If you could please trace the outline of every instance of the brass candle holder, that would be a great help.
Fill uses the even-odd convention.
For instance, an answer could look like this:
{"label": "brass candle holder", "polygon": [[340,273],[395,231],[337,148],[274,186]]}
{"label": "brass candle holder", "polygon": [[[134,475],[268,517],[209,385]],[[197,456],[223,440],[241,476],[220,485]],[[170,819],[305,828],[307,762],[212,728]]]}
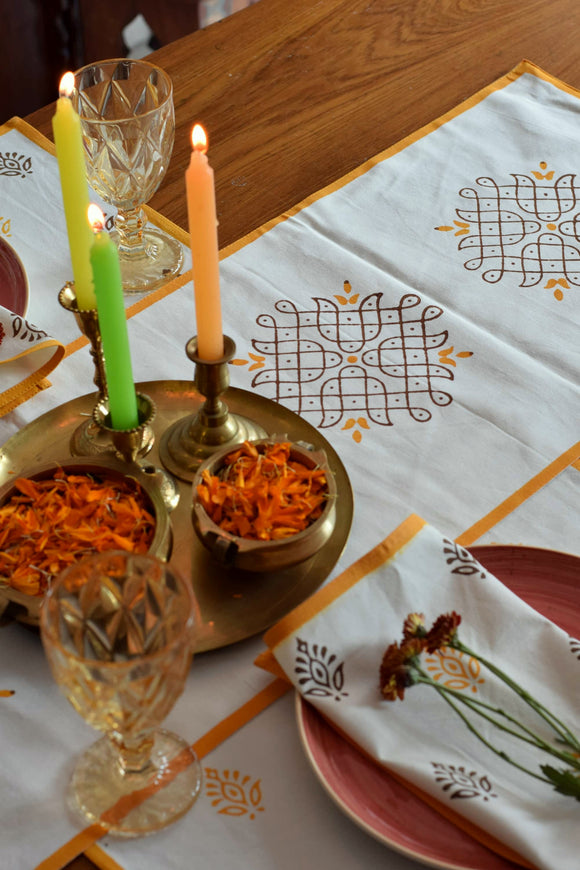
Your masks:
{"label": "brass candle holder", "polygon": [[112,428],[108,399],[101,399],[93,410],[93,423],[108,439],[110,448],[128,467],[128,471],[132,467],[148,477],[156,487],[168,511],[175,510],[180,498],[176,482],[162,469],[141,459],[149,453],[154,443],[155,437],[152,424],[157,412],[156,406],[152,399],[145,394],[136,392],[139,425],[130,429],[120,430]]}
{"label": "brass candle holder", "polygon": [[128,430],[116,430],[112,428],[109,410],[109,401],[100,328],[97,309],[79,310],[73,282],[67,282],[59,293],[59,301],[62,307],[73,314],[81,332],[89,341],[91,354],[95,368],[94,383],[97,388],[92,416],[82,423],[74,431],[68,444],[72,456],[92,456],[98,454],[116,455],[130,467],[134,466],[139,472],[148,476],[157,488],[166,507],[171,512],[179,503],[179,492],[175,481],[163,469],[141,461],[151,450],[155,441],[155,435],[151,424],[156,415],[156,406],[149,396],[137,392],[138,426]]}
{"label": "brass candle holder", "polygon": [[164,466],[174,475],[184,480],[191,482],[199,465],[217,450],[227,446],[234,446],[244,441],[266,437],[268,433],[256,422],[240,415],[231,413],[221,397],[229,386],[229,375],[228,364],[235,354],[235,342],[224,334],[224,355],[216,361],[205,361],[197,355],[197,337],[191,338],[186,346],[186,355],[195,364],[194,385],[205,401],[198,411],[178,421],[164,432],[159,448],[159,455]]}
{"label": "brass candle holder", "polygon": [[[107,389],[101,338],[97,309],[82,310],[78,308],[74,282],[67,282],[60,291],[58,297],[59,302],[66,311],[71,312],[74,316],[80,331],[88,340],[90,344],[90,353],[94,364],[95,370],[93,381],[97,388],[96,403],[108,401],[108,393]],[[111,452],[111,439],[95,422],[93,418],[87,418],[72,434],[70,442],[70,451],[72,456],[88,456]]]}

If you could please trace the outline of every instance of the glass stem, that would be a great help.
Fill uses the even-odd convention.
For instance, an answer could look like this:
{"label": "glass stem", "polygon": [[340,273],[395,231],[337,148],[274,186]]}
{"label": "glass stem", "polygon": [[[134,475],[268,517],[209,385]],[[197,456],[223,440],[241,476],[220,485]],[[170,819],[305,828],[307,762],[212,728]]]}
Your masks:
{"label": "glass stem", "polygon": [[127,777],[133,774],[144,774],[152,763],[150,758],[154,742],[154,738],[150,730],[130,738],[114,735],[110,738],[114,746],[117,757],[118,768],[123,777]]}
{"label": "glass stem", "polygon": [[147,218],[142,208],[139,206],[128,210],[119,210],[114,220],[115,228],[119,235],[119,250],[126,256],[143,256],[145,253],[145,245],[143,237],[143,231],[147,222]]}

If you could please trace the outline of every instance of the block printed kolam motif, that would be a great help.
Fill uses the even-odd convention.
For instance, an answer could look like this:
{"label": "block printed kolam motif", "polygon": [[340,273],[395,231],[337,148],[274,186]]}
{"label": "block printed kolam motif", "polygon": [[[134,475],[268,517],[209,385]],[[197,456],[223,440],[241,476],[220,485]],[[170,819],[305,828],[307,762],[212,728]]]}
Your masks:
{"label": "block printed kolam motif", "polygon": [[427,422],[433,417],[429,405],[443,407],[452,403],[452,395],[442,387],[455,378],[450,368],[456,366],[456,359],[473,355],[468,351],[455,352],[453,346],[447,346],[449,332],[436,326],[444,310],[434,305],[422,306],[421,296],[406,293],[395,305],[387,305],[381,291],[361,297],[345,280],[343,293],[330,298],[312,297],[312,308],[301,310],[291,299],[275,303],[276,315],[260,314],[256,323],[270,332],[267,340],[252,340],[253,352],[248,360],[233,360],[238,366],[253,361],[248,370],[262,369],[253,378],[252,387],[263,387],[266,395],[298,414],[308,416],[320,429],[341,425],[343,429],[353,429],[354,441],[361,441],[360,429],[370,429],[370,424],[392,426],[397,412],[403,412],[417,422]]}
{"label": "block printed kolam motif", "polygon": [[446,232],[454,231],[454,236],[465,236],[458,242],[458,249],[470,255],[463,265],[468,271],[482,271],[481,276],[486,283],[495,284],[511,273],[519,276],[521,287],[533,287],[545,280],[544,288],[551,290],[559,302],[564,298],[563,290],[580,286],[580,228],[579,187],[573,174],[564,174],[554,180],[555,170],[547,170],[547,162],[541,161],[538,169],[528,174],[510,174],[511,181],[502,184],[490,177],[476,178],[476,187],[464,187],[458,192],[466,207],[456,209],[457,218],[452,225],[442,225],[434,229]]}

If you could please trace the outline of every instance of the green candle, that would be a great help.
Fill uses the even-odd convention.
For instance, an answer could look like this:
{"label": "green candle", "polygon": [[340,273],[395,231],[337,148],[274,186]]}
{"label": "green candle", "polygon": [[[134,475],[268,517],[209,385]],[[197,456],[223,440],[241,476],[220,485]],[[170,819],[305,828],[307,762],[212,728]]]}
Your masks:
{"label": "green candle", "polygon": [[125,310],[123,300],[121,273],[117,248],[104,229],[104,217],[98,206],[90,205],[89,210],[89,220],[94,230],[94,240],[90,251],[90,255],[97,305],[98,319],[101,336],[112,429],[119,430],[133,429],[139,425],[136,394],[133,379]]}

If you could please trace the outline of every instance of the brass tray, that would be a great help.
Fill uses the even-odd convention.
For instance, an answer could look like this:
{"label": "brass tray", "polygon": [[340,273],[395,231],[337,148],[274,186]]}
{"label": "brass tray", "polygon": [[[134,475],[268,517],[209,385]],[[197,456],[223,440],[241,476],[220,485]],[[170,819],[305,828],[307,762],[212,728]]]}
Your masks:
{"label": "brass tray", "polygon": [[[336,523],[332,536],[321,550],[304,563],[278,572],[255,573],[224,567],[215,562],[195,534],[191,517],[191,484],[176,479],[180,495],[178,506],[171,514],[174,546],[168,563],[182,574],[191,578],[204,625],[194,651],[201,652],[220,648],[263,632],[314,592],[325,580],[341,555],[349,535],[353,513],[353,493],[346,470],[332,447],[315,428],[293,412],[270,400],[244,390],[230,388],[223,394],[229,409],[260,424],[268,434],[284,436],[293,441],[303,441],[325,451],[337,485]],[[84,419],[91,416],[96,396],[92,393],[68,402],[48,412],[29,424],[0,447],[0,485],[22,472],[47,461],[71,459],[69,445],[72,434]],[[176,421],[196,411],[204,400],[194,387],[192,382],[171,380],[142,382],[135,387],[151,397],[157,406],[157,413],[152,425],[156,441],[145,462],[161,467],[158,448],[163,432]],[[10,599],[4,615],[29,624],[37,624],[39,617],[27,609],[27,596],[0,585],[0,612],[2,599]]]}

